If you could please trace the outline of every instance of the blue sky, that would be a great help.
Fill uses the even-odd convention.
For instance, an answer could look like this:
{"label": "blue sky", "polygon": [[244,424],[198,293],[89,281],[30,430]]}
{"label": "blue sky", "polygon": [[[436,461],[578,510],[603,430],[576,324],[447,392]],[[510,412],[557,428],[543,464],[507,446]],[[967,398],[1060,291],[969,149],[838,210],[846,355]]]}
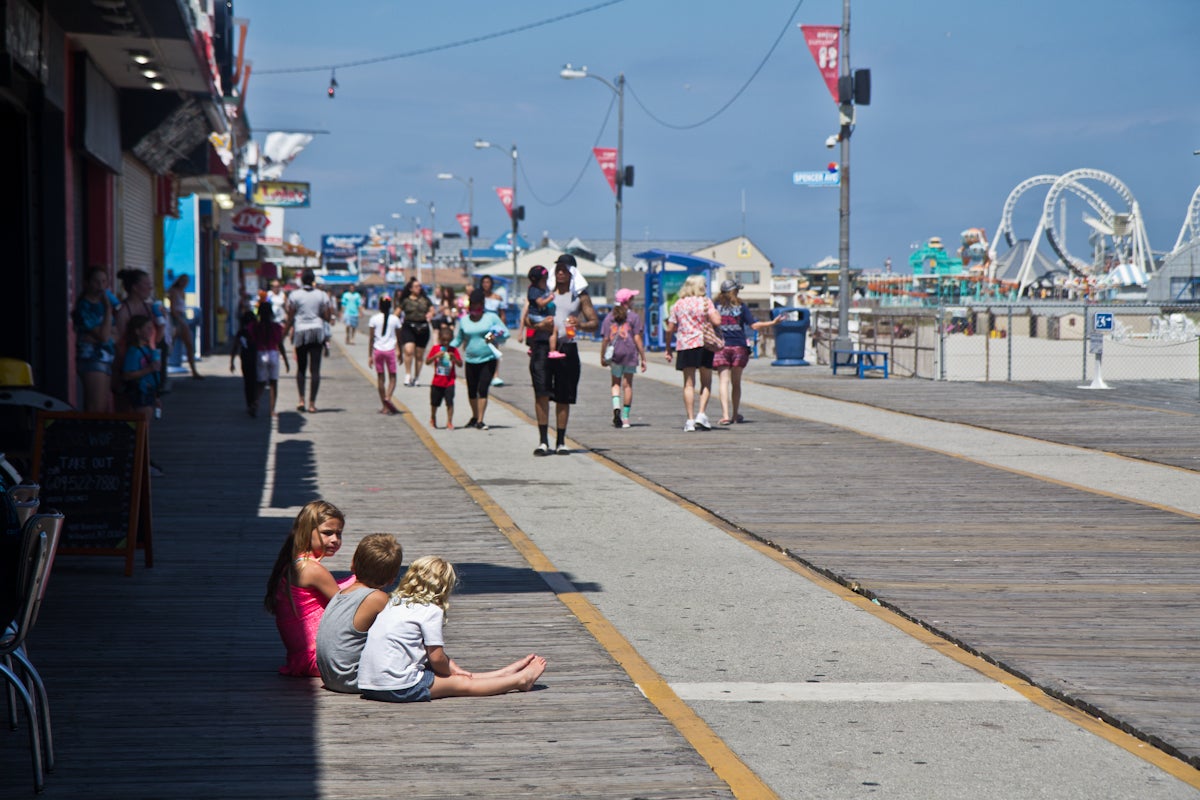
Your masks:
{"label": "blue sky", "polygon": [[[526,206],[525,237],[612,238],[614,225],[613,195],[591,156],[592,145],[616,146],[616,107],[601,132],[613,94],[597,80],[562,80],[558,72],[567,61],[610,80],[625,73],[625,161],[636,168],[636,185],[624,191],[625,242],[671,239],[720,241],[746,233],[779,268],[803,268],[838,251],[838,190],[792,186],[793,171],[821,169],[838,154],[823,143],[837,128],[836,110],[796,24],[840,24],[842,0],[804,0],[788,26],[796,0],[754,0],[750,2],[627,0],[561,22],[478,43],[337,72],[338,97],[328,100],[329,70],[273,74],[268,70],[342,63],[422,49],[483,36],[598,4],[599,0],[415,3],[378,0],[235,0],[235,14],[250,19],[247,56],[254,64],[246,105],[257,136],[271,129],[325,129],[283,176],[313,183],[313,208],[288,212],[287,225],[313,247],[322,233],[356,233],[418,207],[403,204],[407,195],[436,203],[438,230],[458,230],[453,214],[468,211],[466,187],[434,177],[443,170],[475,179],[475,216],[484,239],[502,234],[509,221],[492,188],[511,184],[511,161],[505,153],[473,148],[476,137],[519,149],[518,202]],[[853,67],[872,69],[873,101],[861,109],[852,143],[851,262],[866,269],[906,265],[911,245],[936,235],[955,245],[963,228],[981,226],[992,236],[1009,191],[1027,177],[1085,167],[1111,172],[1137,197],[1154,250],[1171,249],[1200,176],[1200,47],[1200,1],[1012,0],[1002,3],[968,0],[854,0],[850,48]],[[1017,234],[1032,236],[1045,191],[1027,193],[1016,213]],[[1086,251],[1082,209],[1069,208],[1067,235],[1071,251]],[[697,128],[674,130],[703,120],[736,96],[787,25],[781,41],[756,77],[724,113]]]}

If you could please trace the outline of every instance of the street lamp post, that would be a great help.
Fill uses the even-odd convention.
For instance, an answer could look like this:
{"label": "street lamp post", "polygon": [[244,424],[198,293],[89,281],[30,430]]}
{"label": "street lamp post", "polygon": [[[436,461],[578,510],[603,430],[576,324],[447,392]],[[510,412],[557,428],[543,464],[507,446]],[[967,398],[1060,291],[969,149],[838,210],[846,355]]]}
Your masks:
{"label": "street lamp post", "polygon": [[586,66],[577,70],[568,64],[559,72],[562,79],[577,79],[589,77],[601,82],[618,96],[618,130],[616,176],[615,225],[614,253],[616,271],[622,271],[622,223],[623,189],[625,182],[623,135],[623,112],[625,79],[623,73],[618,74],[615,85],[602,77],[588,73]]}
{"label": "street lamp post", "polygon": [[[436,242],[436,210],[434,201],[427,202],[430,214],[431,222],[431,240],[429,245],[431,268],[433,269],[434,279],[436,281],[436,252],[434,246],[434,242]],[[409,197],[405,199],[405,203],[411,205],[420,204],[422,201],[414,197]],[[422,282],[421,280],[420,263],[418,258],[416,265],[416,275],[418,282]],[[418,221],[417,230],[419,236],[420,231]]]}
{"label": "street lamp post", "polygon": [[[399,236],[400,232],[399,223],[404,217],[405,215],[394,211],[390,216],[395,221],[393,237],[393,244],[399,245]],[[401,265],[404,262],[400,261]]]}
{"label": "street lamp post", "polygon": [[[854,111],[852,103],[840,102],[839,109],[841,124],[839,135],[840,147],[839,269],[838,330],[832,350],[849,350],[853,348],[849,333],[850,277],[850,142]],[[850,27],[850,0],[843,0],[843,21],[841,34],[840,73],[839,87],[851,78],[849,49]],[[831,364],[837,360],[831,351]]]}
{"label": "street lamp post", "polygon": [[451,173],[439,173],[436,177],[441,180],[456,180],[468,186],[468,223],[466,232],[467,236],[467,248],[468,258],[471,258],[473,254],[473,232],[474,228],[473,205],[473,177],[469,177],[465,179]]}
{"label": "street lamp post", "polygon": [[[512,276],[512,298],[516,297],[518,282],[518,268],[517,264],[518,246],[518,218],[523,212],[517,204],[517,189],[518,153],[517,146],[513,142],[510,153],[512,161],[512,192],[511,207],[512,237],[511,246],[513,275]],[[492,148],[504,152],[503,148],[486,140],[478,139],[474,143],[475,149],[483,149]]]}

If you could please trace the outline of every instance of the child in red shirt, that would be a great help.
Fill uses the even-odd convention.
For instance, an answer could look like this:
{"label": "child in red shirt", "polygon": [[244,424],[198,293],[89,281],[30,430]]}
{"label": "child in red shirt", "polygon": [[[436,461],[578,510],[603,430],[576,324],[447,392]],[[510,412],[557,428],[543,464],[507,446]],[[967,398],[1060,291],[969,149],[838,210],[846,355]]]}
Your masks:
{"label": "child in red shirt", "polygon": [[449,346],[453,336],[453,329],[449,326],[439,327],[438,344],[431,348],[426,359],[426,364],[434,366],[434,375],[430,390],[431,416],[430,423],[432,428],[437,428],[437,410],[444,400],[446,404],[447,416],[446,430],[453,430],[453,406],[456,376],[456,366],[464,365],[459,349]]}

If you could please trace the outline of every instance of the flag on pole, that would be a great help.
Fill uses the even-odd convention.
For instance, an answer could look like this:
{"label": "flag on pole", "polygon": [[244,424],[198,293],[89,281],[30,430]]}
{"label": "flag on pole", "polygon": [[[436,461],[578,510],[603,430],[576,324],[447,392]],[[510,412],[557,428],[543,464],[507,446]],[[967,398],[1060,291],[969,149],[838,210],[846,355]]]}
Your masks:
{"label": "flag on pole", "polygon": [[513,201],[514,189],[511,187],[496,187],[495,190],[504,207],[511,217],[513,212]]}
{"label": "flag on pole", "polygon": [[463,235],[470,235],[471,217],[469,213],[460,213],[455,216],[463,231]]}
{"label": "flag on pole", "polygon": [[420,231],[422,237],[428,247],[432,247],[433,241],[433,230],[430,228],[421,228]]}
{"label": "flag on pole", "polygon": [[806,43],[835,102],[839,103],[838,88],[840,45],[840,27],[835,25],[800,25],[804,35]]}
{"label": "flag on pole", "polygon": [[608,148],[594,147],[593,151],[595,158],[614,193],[614,195],[617,191],[617,148]]}

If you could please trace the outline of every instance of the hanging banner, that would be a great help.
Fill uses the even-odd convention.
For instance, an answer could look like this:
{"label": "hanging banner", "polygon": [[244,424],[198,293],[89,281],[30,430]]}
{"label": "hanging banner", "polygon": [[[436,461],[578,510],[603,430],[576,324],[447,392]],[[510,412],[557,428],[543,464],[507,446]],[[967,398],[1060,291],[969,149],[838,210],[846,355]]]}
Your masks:
{"label": "hanging banner", "polygon": [[456,219],[463,231],[463,235],[470,236],[471,218],[470,214],[464,213],[456,214]]}
{"label": "hanging banner", "polygon": [[409,243],[404,243],[403,246],[407,257],[411,260],[413,255],[413,246]]}
{"label": "hanging banner", "polygon": [[311,187],[309,182],[268,181],[261,181],[255,186],[252,200],[256,206],[287,207],[301,207],[305,208],[310,207]]}
{"label": "hanging banner", "polygon": [[495,191],[511,219],[513,211],[513,203],[514,189],[510,187],[496,187]]}
{"label": "hanging banner", "polygon": [[593,152],[594,156],[611,188],[615,195],[617,191],[617,148],[608,148],[594,147]]}
{"label": "hanging banner", "polygon": [[433,230],[430,228],[422,228],[420,231],[421,235],[425,242],[428,247],[432,247],[433,241]]}
{"label": "hanging banner", "polygon": [[840,27],[835,25],[800,25],[807,45],[834,100],[838,104],[838,89],[840,42]]}

